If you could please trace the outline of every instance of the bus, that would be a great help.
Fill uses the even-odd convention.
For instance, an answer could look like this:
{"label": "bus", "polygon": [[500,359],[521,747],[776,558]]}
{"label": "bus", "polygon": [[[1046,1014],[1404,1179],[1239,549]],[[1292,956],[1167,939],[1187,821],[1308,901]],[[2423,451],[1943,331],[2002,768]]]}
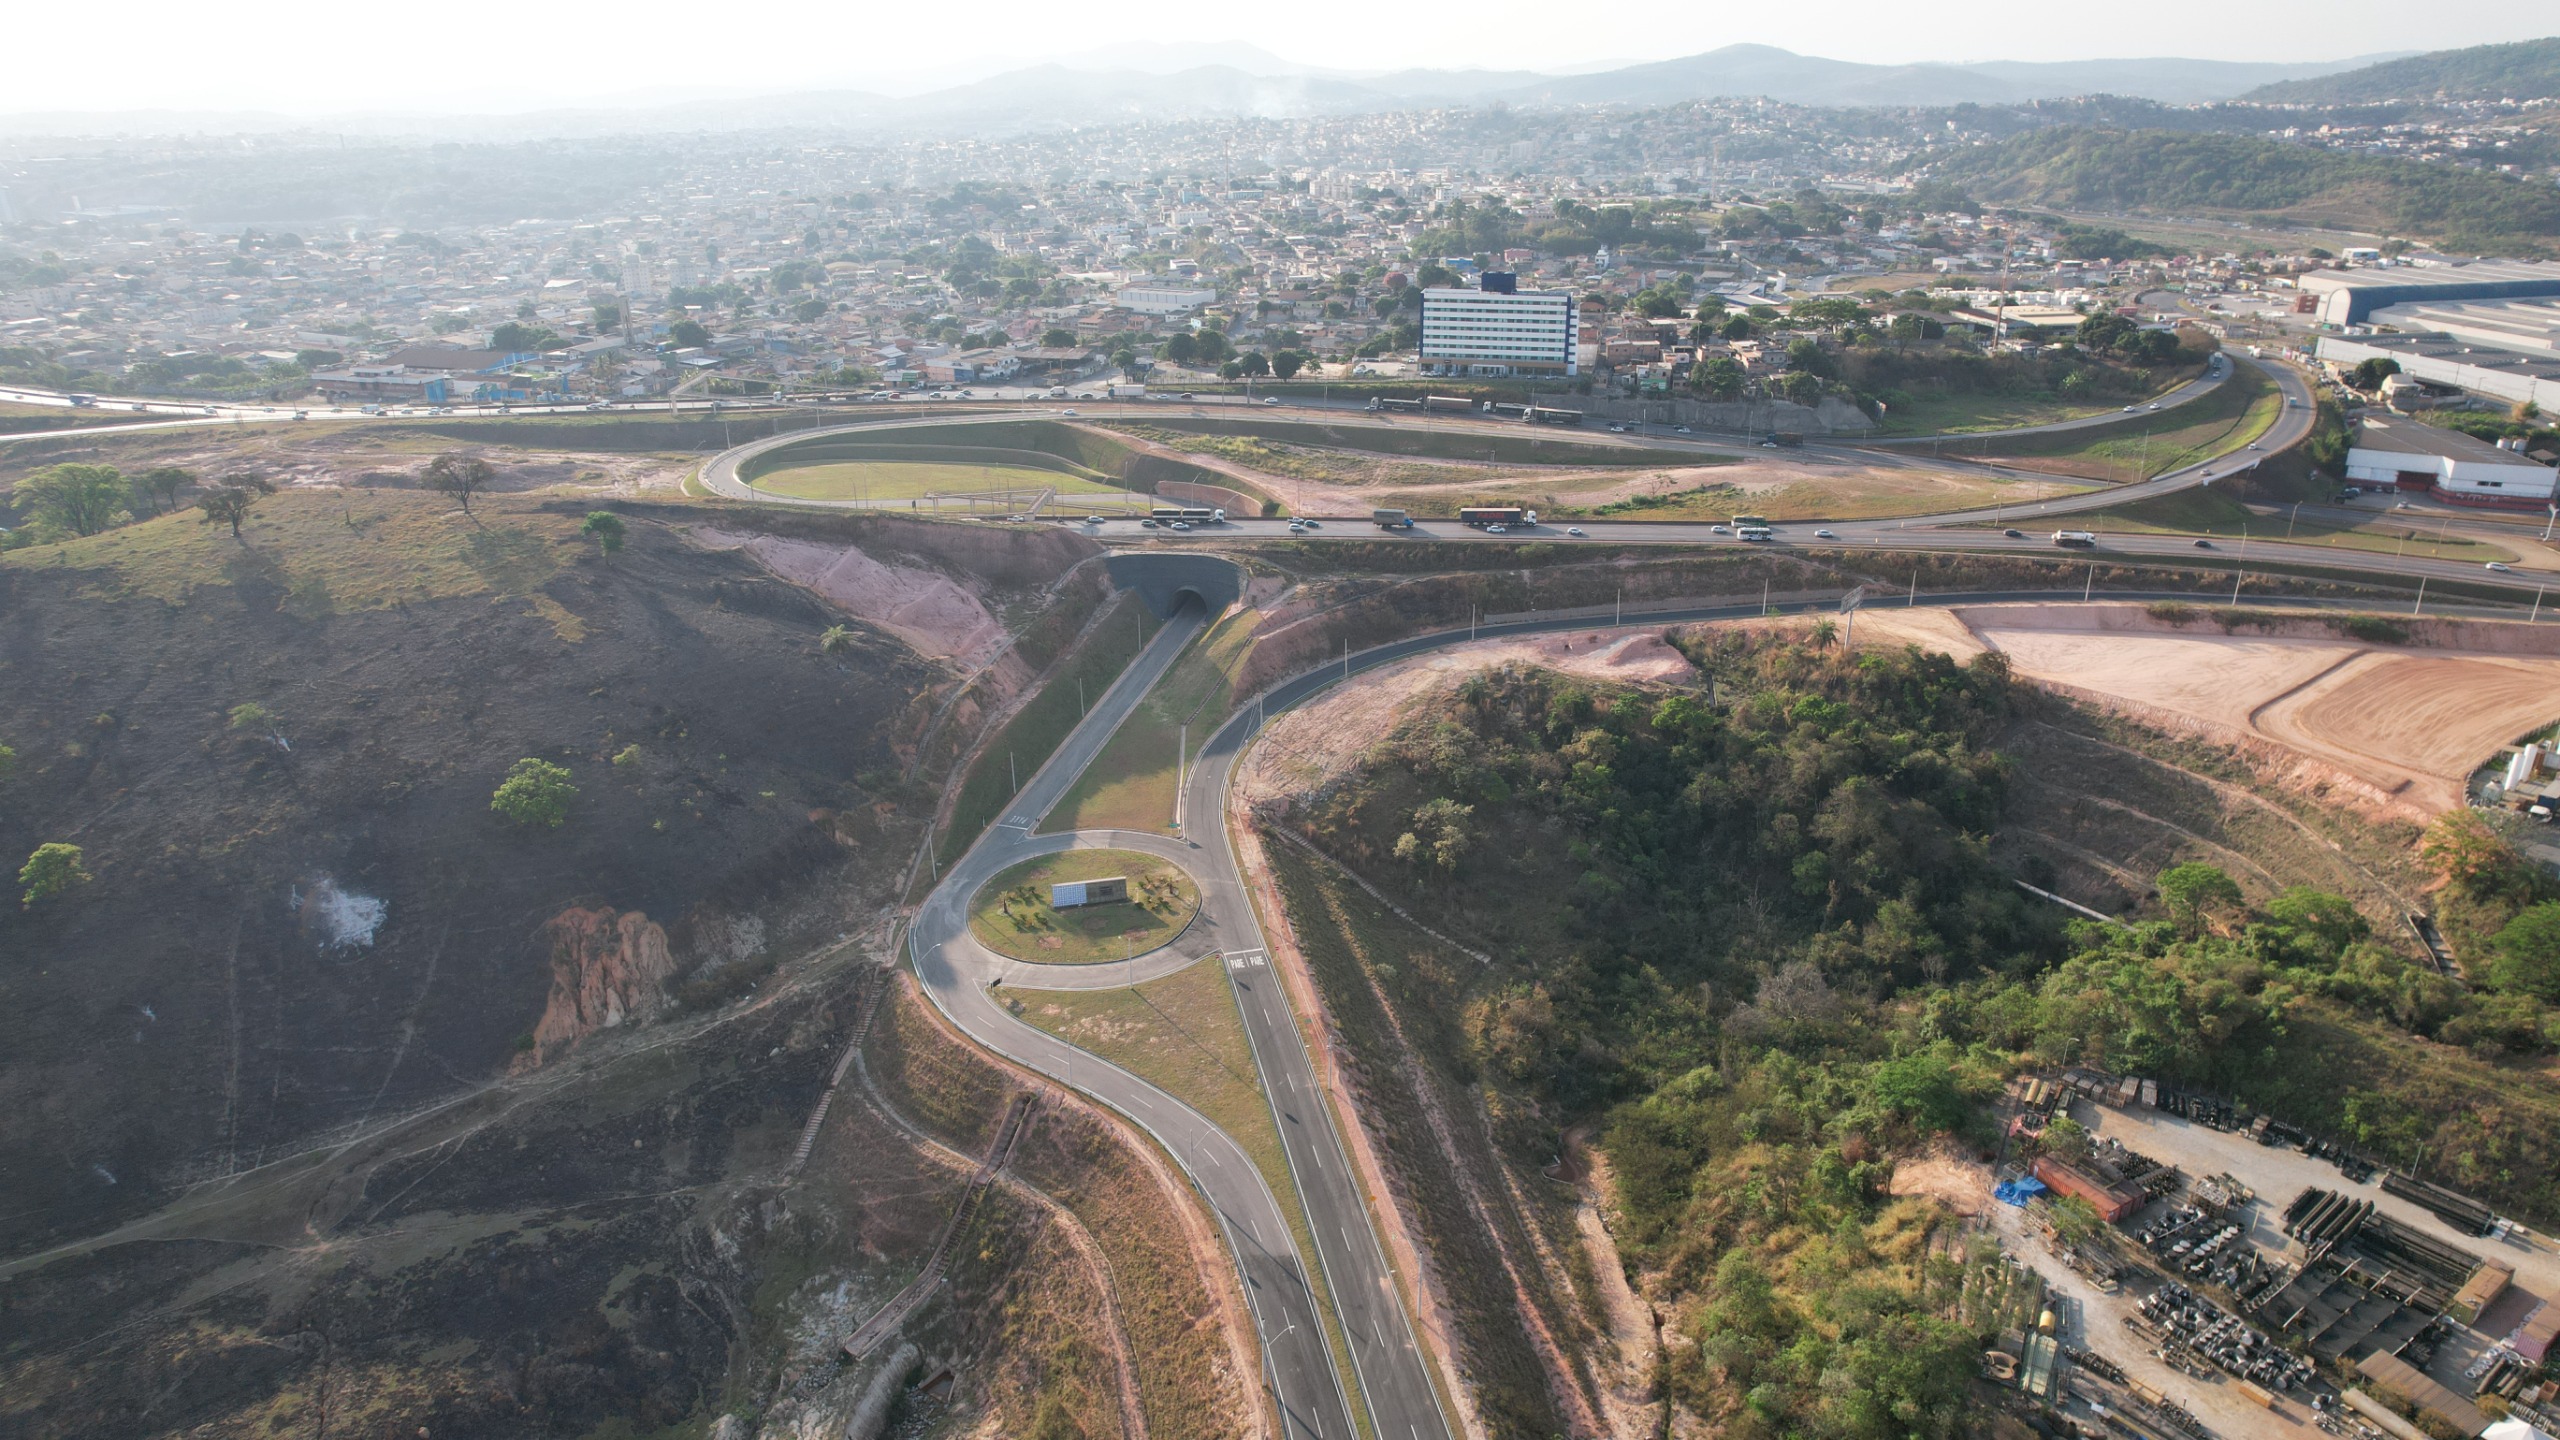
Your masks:
{"label": "bus", "polygon": [[2079,548],[2094,547],[2097,541],[2096,533],[2084,530],[2058,530],[2052,534],[2052,543],[2057,546]]}
{"label": "bus", "polygon": [[1527,414],[1531,423],[1564,426],[1581,426],[1585,419],[1585,412],[1577,410],[1543,407],[1532,407]]}
{"label": "bus", "polygon": [[1755,527],[1768,528],[1771,523],[1766,517],[1754,514],[1740,514],[1732,517],[1730,523],[1738,530],[1745,527]]}
{"label": "bus", "polygon": [[1735,530],[1738,539],[1748,542],[1772,542],[1774,538],[1773,528],[1765,524],[1736,525]]}
{"label": "bus", "polygon": [[1152,508],[1151,516],[1159,525],[1182,520],[1194,524],[1221,524],[1226,520],[1226,512],[1221,508],[1169,506],[1159,505]]}

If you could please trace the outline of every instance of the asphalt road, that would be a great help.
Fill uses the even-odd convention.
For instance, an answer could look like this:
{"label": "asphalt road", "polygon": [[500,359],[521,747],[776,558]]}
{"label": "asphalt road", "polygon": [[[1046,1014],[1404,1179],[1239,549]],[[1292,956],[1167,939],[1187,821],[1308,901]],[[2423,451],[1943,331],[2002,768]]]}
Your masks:
{"label": "asphalt road", "polygon": [[[1282,1417],[1284,1436],[1353,1440],[1345,1377],[1337,1375],[1316,1300],[1284,1212],[1253,1161],[1225,1131],[1166,1092],[1015,1017],[1002,1002],[1014,988],[1084,988],[1131,983],[1193,963],[1225,964],[1247,1017],[1284,1132],[1324,1124],[1320,1102],[1282,1103],[1287,1091],[1271,1088],[1269,1026],[1276,1023],[1303,1070],[1287,1003],[1256,944],[1241,943],[1253,924],[1251,908],[1232,867],[1204,863],[1204,851],[1178,841],[1113,832],[1033,838],[1032,831],[1206,622],[1196,606],[1167,624],[1018,794],[1000,821],[942,878],[911,926],[908,948],[920,981],[933,1002],[977,1043],[1107,1103],[1147,1130],[1188,1173],[1216,1216],[1237,1264],[1264,1352],[1264,1377]],[[1030,966],[986,952],[967,932],[967,902],[988,879],[1016,862],[1078,844],[1127,846],[1166,855],[1190,868],[1202,894],[1202,914],[1168,951],[1130,966]],[[1371,1413],[1396,1436],[1446,1440],[1447,1431],[1424,1376],[1415,1410],[1405,1390],[1370,1391]],[[1389,1323],[1409,1353],[1413,1343],[1390,1290],[1365,1305],[1343,1305],[1345,1326],[1365,1367],[1379,1358]],[[1370,1235],[1355,1192],[1347,1209],[1305,1206],[1315,1232]],[[1329,1129],[1323,1132],[1333,1156],[1305,1144],[1291,1148],[1292,1164],[1330,1162],[1338,1175],[1347,1169]],[[1412,1352],[1410,1368],[1420,1377],[1420,1354]]]}

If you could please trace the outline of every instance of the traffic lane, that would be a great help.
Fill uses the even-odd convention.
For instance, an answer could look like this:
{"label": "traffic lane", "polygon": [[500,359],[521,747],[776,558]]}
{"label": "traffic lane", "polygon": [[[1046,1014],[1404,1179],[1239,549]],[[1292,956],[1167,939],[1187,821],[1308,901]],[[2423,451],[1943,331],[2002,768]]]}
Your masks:
{"label": "traffic lane", "polygon": [[1265,1351],[1266,1378],[1288,1423],[1288,1434],[1348,1440],[1353,1432],[1313,1297],[1280,1208],[1250,1157],[1224,1131],[1152,1084],[1012,1016],[994,995],[949,962],[941,943],[928,944],[920,927],[910,948],[919,978],[935,1003],[965,1034],[994,1052],[1106,1103],[1152,1135],[1186,1172],[1215,1215],[1238,1267]]}
{"label": "traffic lane", "polygon": [[1218,732],[1227,743],[1206,745],[1182,801],[1207,865],[1220,879],[1218,901],[1240,962],[1227,970],[1315,1244],[1377,1434],[1446,1438],[1450,1431],[1384,1251],[1373,1226],[1285,989],[1269,963],[1268,941],[1251,904],[1223,817],[1238,741],[1246,726],[1231,721]]}
{"label": "traffic lane", "polygon": [[[2170,410],[2211,392],[2227,381],[2235,371],[2228,361],[2222,366],[2179,385],[2141,404],[2073,419],[2019,427],[1991,433],[2003,435],[2033,435],[2059,433],[2101,425],[2121,418],[2123,414]],[[1958,433],[1874,439],[1863,443],[1878,446],[1905,446],[1935,443],[1952,439],[1980,439],[1983,435]]]}

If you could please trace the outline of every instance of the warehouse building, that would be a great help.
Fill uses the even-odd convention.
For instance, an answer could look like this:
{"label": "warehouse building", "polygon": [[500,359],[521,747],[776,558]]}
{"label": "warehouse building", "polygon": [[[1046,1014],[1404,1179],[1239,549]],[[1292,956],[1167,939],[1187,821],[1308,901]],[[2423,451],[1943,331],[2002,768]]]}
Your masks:
{"label": "warehouse building", "polygon": [[2484,259],[2471,261],[2427,261],[2369,268],[2314,271],[2298,277],[2299,291],[2317,298],[2315,314],[2323,324],[2342,327],[2370,323],[2373,313],[2383,308],[2425,302],[2560,297],[2560,263]]}
{"label": "warehouse building", "polygon": [[2351,482],[2431,495],[2458,504],[2538,509],[2552,502],[2560,473],[2517,452],[2465,434],[2428,425],[2403,417],[2372,416],[2362,421],[2347,454],[2346,475]]}
{"label": "warehouse building", "polygon": [[1487,271],[1479,288],[1439,287],[1424,289],[1419,348],[1420,365],[1425,374],[1502,376],[1517,375],[1577,376],[1578,300],[1566,291],[1518,291],[1512,274]]}
{"label": "warehouse building", "polygon": [[2372,358],[2391,359],[2409,378],[2510,404],[2533,404],[2547,411],[2560,407],[2560,359],[2476,344],[2446,333],[2320,338],[2316,351],[2319,360],[2344,367]]}

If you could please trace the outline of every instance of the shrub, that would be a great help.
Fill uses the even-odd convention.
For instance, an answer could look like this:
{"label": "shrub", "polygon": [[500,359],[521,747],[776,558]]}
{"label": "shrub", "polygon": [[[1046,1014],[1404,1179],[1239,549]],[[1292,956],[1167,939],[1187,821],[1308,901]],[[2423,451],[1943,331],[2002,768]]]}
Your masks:
{"label": "shrub", "polygon": [[84,867],[84,853],[80,846],[59,842],[48,842],[37,846],[19,872],[19,881],[25,888],[21,905],[30,906],[76,886],[89,883],[94,878]]}
{"label": "shrub", "polygon": [[492,796],[491,809],[518,825],[557,828],[565,821],[568,801],[578,792],[566,768],[533,757],[518,760]]}

